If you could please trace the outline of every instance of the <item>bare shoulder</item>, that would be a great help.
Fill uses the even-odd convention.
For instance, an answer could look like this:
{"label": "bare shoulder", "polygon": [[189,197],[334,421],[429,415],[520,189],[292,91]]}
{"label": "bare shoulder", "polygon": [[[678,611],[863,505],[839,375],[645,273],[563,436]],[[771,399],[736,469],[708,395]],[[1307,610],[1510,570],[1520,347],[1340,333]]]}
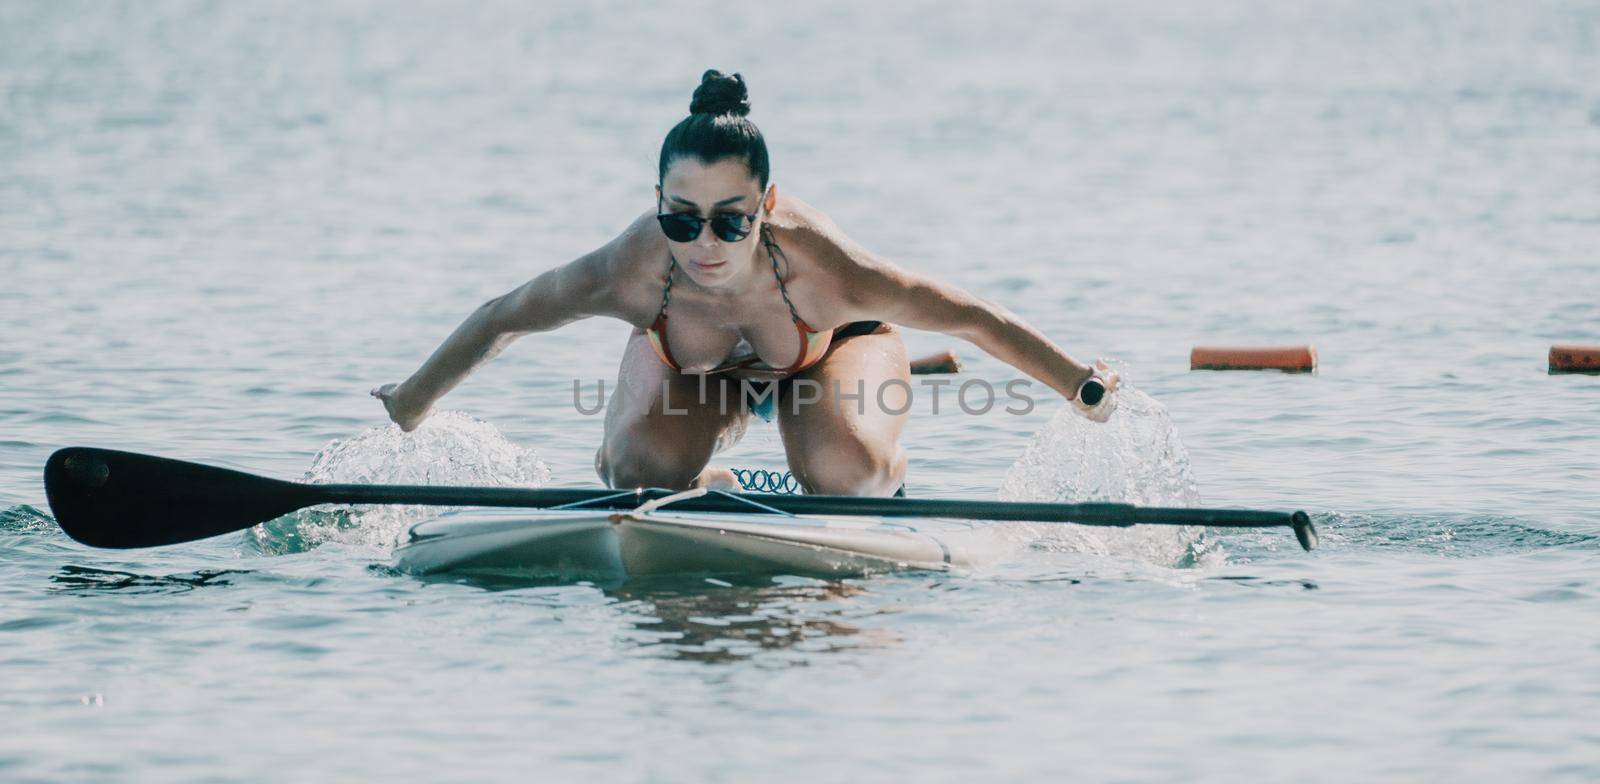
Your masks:
{"label": "bare shoulder", "polygon": [[640,215],[615,238],[597,250],[578,259],[570,265],[578,276],[587,282],[588,289],[603,296],[607,313],[637,326],[647,326],[654,317],[665,280],[669,250],[665,239],[655,222],[654,211],[650,210]]}
{"label": "bare shoulder", "polygon": [[797,198],[781,196],[771,220],[775,235],[781,245],[800,263],[796,276],[811,274],[810,288],[822,290],[829,299],[845,303],[860,303],[871,289],[898,286],[907,272],[900,267],[866,248],[851,238],[823,211]]}
{"label": "bare shoulder", "polygon": [[793,197],[781,198],[771,220],[778,241],[787,249],[791,248],[820,270],[830,274],[844,274],[889,268],[895,265],[871,252],[848,236],[826,213]]}
{"label": "bare shoulder", "polygon": [[848,252],[849,239],[833,220],[821,210],[795,197],[782,194],[768,221],[780,242],[786,241],[797,249],[808,254],[836,254]]}

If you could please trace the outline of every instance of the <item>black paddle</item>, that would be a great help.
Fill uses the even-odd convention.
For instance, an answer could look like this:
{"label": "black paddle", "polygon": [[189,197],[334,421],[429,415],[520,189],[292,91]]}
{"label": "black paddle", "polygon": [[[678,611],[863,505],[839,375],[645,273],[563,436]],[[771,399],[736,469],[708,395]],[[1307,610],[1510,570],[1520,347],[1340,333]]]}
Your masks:
{"label": "black paddle", "polygon": [[[215,467],[147,455],[87,447],[69,447],[54,452],[45,465],[46,494],[59,526],[73,539],[95,547],[130,548],[182,543],[242,530],[305,507],[321,504],[393,504],[543,508],[588,503],[594,508],[628,509],[678,491],[655,488],[626,492],[602,488],[527,488],[293,483]],[[1118,527],[1147,524],[1223,527],[1292,527],[1303,549],[1311,550],[1318,540],[1315,528],[1304,512],[1141,507],[1112,503],[1008,502],[942,499],[763,494],[743,494],[739,496],[708,495],[676,502],[670,508],[677,511],[750,512],[750,500],[789,513],[935,517],[1068,523]]]}

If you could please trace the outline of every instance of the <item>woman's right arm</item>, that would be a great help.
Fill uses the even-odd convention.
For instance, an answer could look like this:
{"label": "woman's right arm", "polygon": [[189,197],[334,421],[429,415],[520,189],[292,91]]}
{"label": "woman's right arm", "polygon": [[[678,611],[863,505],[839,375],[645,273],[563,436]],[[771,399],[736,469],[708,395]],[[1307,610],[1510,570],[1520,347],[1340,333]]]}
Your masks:
{"label": "woman's right arm", "polygon": [[614,287],[619,260],[627,253],[626,243],[629,232],[615,241],[568,264],[547,271],[506,294],[487,301],[466,318],[410,377],[398,384],[386,384],[370,392],[384,403],[391,419],[407,432],[413,430],[426,419],[434,403],[466,378],[472,371],[504,350],[514,339],[529,333],[547,331],[589,316],[604,315],[626,317]]}

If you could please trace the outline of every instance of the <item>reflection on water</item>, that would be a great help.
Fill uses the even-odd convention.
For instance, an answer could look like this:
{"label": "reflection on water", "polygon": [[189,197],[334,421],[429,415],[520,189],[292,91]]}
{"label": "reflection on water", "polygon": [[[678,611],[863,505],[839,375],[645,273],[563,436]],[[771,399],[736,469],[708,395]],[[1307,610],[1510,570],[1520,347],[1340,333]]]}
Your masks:
{"label": "reflection on water", "polygon": [[53,592],[110,591],[144,594],[184,593],[203,587],[232,585],[230,581],[222,578],[231,574],[248,574],[250,570],[201,570],[191,573],[160,576],[68,565],[50,578]]}
{"label": "reflection on water", "polygon": [[[892,646],[899,638],[880,630],[861,627],[850,621],[887,612],[881,608],[868,609],[852,600],[868,591],[857,584],[813,581],[757,585],[737,585],[720,581],[684,580],[673,583],[633,583],[606,592],[635,617],[632,641],[666,657],[709,664],[729,663],[757,659],[763,663],[804,666],[817,654]],[[768,656],[779,652],[805,653],[805,657]]]}
{"label": "reflection on water", "polygon": [[1318,590],[1321,586],[1313,580],[1297,579],[1266,579],[1254,576],[1242,575],[1222,575],[1214,577],[1204,578],[1207,580],[1227,582],[1236,585],[1252,587],[1296,587],[1306,590]]}
{"label": "reflection on water", "polygon": [[[784,652],[809,655],[887,646],[899,641],[893,634],[861,627],[852,621],[891,612],[854,601],[869,591],[860,584],[795,577],[720,576],[685,576],[659,577],[601,584],[584,581],[611,601],[631,627],[624,639],[640,648],[671,658],[712,664],[757,660],[763,663],[806,664],[802,657],[768,659],[766,655]],[[567,579],[486,573],[453,573],[420,577],[402,576],[427,582],[467,585],[490,591],[512,591],[573,584]]]}

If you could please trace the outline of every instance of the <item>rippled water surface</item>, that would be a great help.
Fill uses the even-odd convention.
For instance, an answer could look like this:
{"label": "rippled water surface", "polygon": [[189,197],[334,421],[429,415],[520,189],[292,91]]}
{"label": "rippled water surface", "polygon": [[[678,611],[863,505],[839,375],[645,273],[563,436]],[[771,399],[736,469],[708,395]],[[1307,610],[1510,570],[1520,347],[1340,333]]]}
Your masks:
{"label": "rippled water surface", "polygon": [[[1600,377],[1547,375],[1548,345],[1600,338],[1600,8],[1561,0],[1529,3],[1052,3],[810,6],[293,3],[0,3],[0,780],[747,780],[1600,779]],[[454,447],[388,434],[368,388],[404,378],[480,302],[603,243],[653,202],[655,154],[704,68],[743,72],[779,182],[884,256],[1004,303],[1079,357],[1114,356],[1155,407],[1102,431],[1059,420],[1054,399],[1025,415],[966,415],[921,396],[906,435],[913,495],[977,497],[1056,492],[1312,511],[1324,546],[1306,555],[1283,533],[1017,531],[1026,547],[971,574],[569,586],[415,579],[388,570],[388,543],[415,509],[357,522],[290,521],[294,541],[267,530],[156,550],[96,552],[65,539],[49,517],[38,473],[53,448],[90,443],[293,477],[393,479],[415,469],[435,480],[591,486],[601,420],[572,410],[572,380],[613,379],[628,328],[599,320],[524,339],[446,398]],[[1316,375],[1189,373],[1187,349],[1202,344],[1315,343],[1323,360]],[[956,346],[976,377],[1002,383],[1016,374],[951,337],[908,334],[913,355]],[[760,424],[731,453],[735,465],[782,467],[777,431]]]}

